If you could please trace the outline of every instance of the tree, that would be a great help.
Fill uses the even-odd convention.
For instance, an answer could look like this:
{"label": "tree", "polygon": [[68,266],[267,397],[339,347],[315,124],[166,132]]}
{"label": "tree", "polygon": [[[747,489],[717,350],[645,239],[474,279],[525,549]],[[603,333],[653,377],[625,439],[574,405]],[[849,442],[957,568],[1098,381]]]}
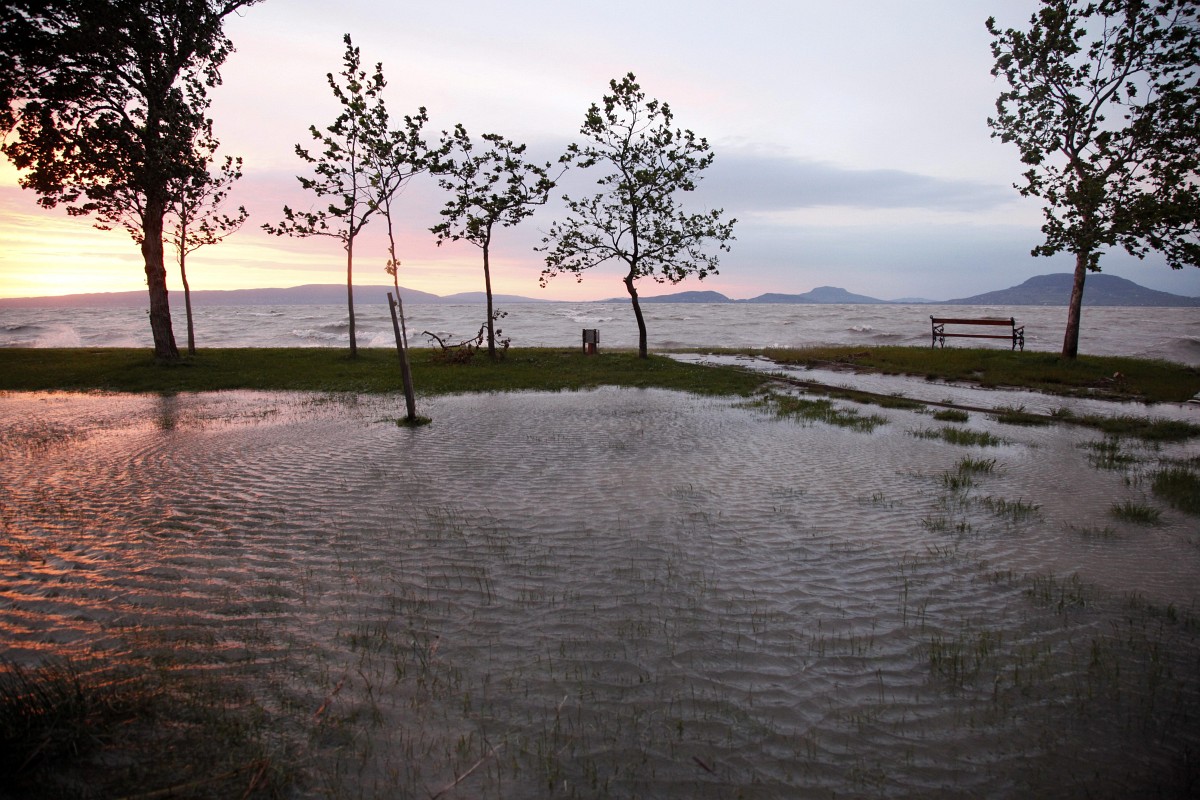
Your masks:
{"label": "tree", "polygon": [[493,298],[490,265],[490,249],[495,225],[511,227],[533,214],[536,206],[545,204],[556,181],[549,178],[550,162],[542,166],[525,161],[526,144],[519,145],[494,133],[482,134],[482,140],[491,146],[484,152],[475,155],[473,141],[460,123],[452,133],[445,133],[435,168],[440,186],[453,195],[440,213],[446,220],[430,229],[437,237],[437,242],[467,240],[482,250],[487,312],[486,320],[488,352],[491,359],[496,359]]}
{"label": "tree", "polygon": [[311,136],[324,150],[316,157],[298,143],[294,151],[305,162],[314,165],[315,177],[297,176],[304,189],[330,201],[325,209],[303,212],[284,206],[284,220],[277,225],[263,225],[264,229],[273,234],[301,237],[329,236],[341,241],[346,253],[346,272],[350,355],[357,356],[353,285],[353,260],[355,239],[378,208],[368,172],[371,151],[387,138],[388,115],[381,94],[385,86],[381,63],[377,63],[373,74],[369,78],[362,68],[359,48],[353,46],[350,35],[342,37],[346,47],[343,59],[344,69],[339,75],[344,81],[344,85],[330,72],[326,80],[343,110],[324,132],[310,125]]}
{"label": "tree", "polygon": [[412,178],[429,168],[430,155],[421,133],[428,118],[426,108],[420,107],[416,116],[405,116],[404,128],[391,133],[368,150],[367,168],[373,203],[382,213],[386,222],[388,246],[388,259],[384,270],[393,278],[395,296],[393,313],[398,312],[397,346],[399,351],[408,422],[416,425],[420,419],[416,413],[415,396],[408,354],[407,331],[398,276],[401,263],[396,250],[395,224],[392,203],[395,196]]}
{"label": "tree", "polygon": [[[242,158],[226,156],[215,174],[207,166],[203,171],[187,177],[171,192],[174,200],[171,212],[173,222],[166,235],[176,252],[184,294],[187,325],[187,349],[190,356],[196,353],[193,315],[186,266],[186,256],[202,247],[218,243],[241,228],[249,215],[244,206],[239,206],[232,217],[221,210],[232,186],[242,175]],[[211,126],[205,126],[195,149],[209,166],[213,163],[218,143],[211,133]]]}
{"label": "tree", "polygon": [[563,161],[585,168],[600,167],[603,171],[596,183],[604,188],[596,195],[576,200],[564,195],[569,215],[565,220],[553,222],[540,250],[547,253],[540,284],[566,271],[581,279],[583,271],[613,260],[628,268],[623,281],[630,297],[639,330],[639,357],[647,358],[647,335],[635,281],[644,277],[675,284],[694,274],[700,279],[717,273],[718,257],[704,248],[710,239],[719,250],[728,251],[735,220],[722,221],[722,209],[688,215],[682,209],[676,195],[694,190],[700,173],[710,165],[714,157],[706,140],[687,130],[672,129],[673,115],[668,104],[646,98],[632,73],[621,80],[610,80],[611,94],[603,96],[603,108],[593,103],[579,132],[589,141],[582,146],[571,144]]}
{"label": "tree", "polygon": [[222,28],[224,17],[258,0],[21,0],[4,4],[0,12],[4,35],[0,40],[0,129],[17,135],[0,147],[22,174],[20,184],[39,193],[42,207],[65,205],[70,216],[94,215],[103,229],[124,218],[134,219],[149,292],[149,314],[156,358],[175,361],[179,356],[171,324],[164,259],[163,222],[171,203],[171,186],[197,174],[204,166],[193,148],[194,133],[206,124],[207,91],[220,83],[219,67],[233,49]]}
{"label": "tree", "polygon": [[1076,257],[1062,356],[1070,360],[1077,356],[1083,292],[1087,272],[1099,270],[1103,251],[1117,246],[1142,259],[1151,250],[1163,253],[1172,269],[1200,265],[1200,183],[1197,170],[1200,165],[1200,6],[1193,0],[1044,0],[1026,30],[1000,30],[993,17],[987,21],[995,64],[992,74],[1006,78],[1010,88],[997,98],[997,116],[988,120],[993,137],[1016,144],[1027,170],[1022,184],[1014,184],[1021,194],[1044,199],[1044,243],[1032,250],[1036,257],[1067,251]]}

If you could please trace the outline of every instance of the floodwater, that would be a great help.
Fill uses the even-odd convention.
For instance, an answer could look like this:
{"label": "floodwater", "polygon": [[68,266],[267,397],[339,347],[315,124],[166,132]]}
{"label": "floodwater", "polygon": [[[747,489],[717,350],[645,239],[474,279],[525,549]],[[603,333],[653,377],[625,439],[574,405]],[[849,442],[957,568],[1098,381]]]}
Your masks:
{"label": "floodwater", "polygon": [[[870,433],[779,418],[730,398],[701,398],[663,391],[605,388],[587,392],[454,396],[422,400],[430,427],[398,428],[399,398],[242,392],[170,396],[12,394],[0,396],[0,656],[27,665],[52,656],[126,658],[150,641],[169,646],[177,658],[249,687],[281,732],[321,726],[322,736],[308,735],[303,797],[661,797],[665,798],[1187,796],[1200,774],[1200,525],[1151,494],[1149,476],[1161,465],[1200,457],[1197,444],[1150,446],[1122,439],[1117,469],[1096,459],[1102,435],[1077,427],[1016,428],[975,412],[962,427],[998,436],[998,444],[961,446],[914,434],[943,427],[927,413],[860,407],[887,420]],[[1161,511],[1154,526],[1121,521],[1110,510],[1125,500]]]}

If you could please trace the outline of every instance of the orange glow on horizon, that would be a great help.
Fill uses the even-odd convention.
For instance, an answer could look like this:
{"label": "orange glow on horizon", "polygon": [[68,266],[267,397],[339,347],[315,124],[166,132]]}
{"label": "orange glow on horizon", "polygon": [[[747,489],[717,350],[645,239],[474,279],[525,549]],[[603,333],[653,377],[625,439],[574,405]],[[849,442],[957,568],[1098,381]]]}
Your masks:
{"label": "orange glow on horizon", "polygon": [[[70,217],[63,208],[47,209],[38,206],[34,192],[19,188],[18,174],[9,162],[0,160],[0,298],[51,297],[75,294],[145,291],[144,265],[138,247],[123,229],[97,230],[91,217]],[[193,291],[295,287],[308,284],[345,284],[345,254],[339,242],[326,236],[303,239],[271,236],[260,227],[268,215],[253,206],[246,226],[223,242],[197,250],[187,257],[189,285]],[[415,219],[399,237],[401,287],[441,296],[484,290],[480,249],[463,241],[438,247],[425,227],[429,222]],[[559,275],[544,289],[537,284],[542,265],[538,254],[516,246],[509,252],[492,253],[493,293],[578,303],[627,295],[615,265],[590,271],[580,283],[572,275]],[[391,279],[384,270],[386,246],[382,227],[372,226],[356,242],[354,285],[390,285]],[[642,280],[638,290],[644,297],[689,290],[714,290],[735,298],[749,297],[767,290],[718,279],[702,282],[691,280],[676,286]],[[183,290],[173,248],[166,248],[168,290]]]}
{"label": "orange glow on horizon", "polygon": [[[59,296],[71,294],[139,291],[145,288],[144,269],[139,249],[124,230],[96,230],[91,219],[70,217],[61,209],[41,209],[31,194],[12,185],[0,187],[0,298]],[[331,239],[302,240],[273,237],[250,224],[224,242],[197,251],[188,256],[188,279],[192,290],[221,290],[289,287],[310,284],[345,283],[345,255],[339,243]],[[482,274],[476,248],[437,249],[425,246],[427,252],[402,260],[400,279],[402,287],[442,295],[482,290]],[[531,276],[530,264],[509,266],[499,263],[494,276],[494,291],[540,298],[549,292],[538,288],[535,270]],[[379,285],[391,283],[376,247],[362,246],[355,258],[355,285]],[[174,253],[167,248],[168,289],[175,291],[182,288]],[[554,288],[554,297],[578,296],[573,281]]]}

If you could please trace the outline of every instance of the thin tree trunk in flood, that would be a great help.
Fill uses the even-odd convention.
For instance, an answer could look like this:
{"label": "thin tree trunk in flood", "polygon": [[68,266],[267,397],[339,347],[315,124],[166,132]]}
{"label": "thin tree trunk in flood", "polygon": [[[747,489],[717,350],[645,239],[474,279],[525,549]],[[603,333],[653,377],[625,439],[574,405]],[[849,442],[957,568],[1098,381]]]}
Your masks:
{"label": "thin tree trunk in flood", "polygon": [[483,265],[485,277],[486,308],[487,318],[488,354],[492,362],[496,360],[495,338],[493,312],[493,305],[492,286],[490,276],[489,249],[490,243],[490,228],[484,239],[483,246]]}
{"label": "thin tree trunk in flood", "polygon": [[353,236],[351,235],[346,244],[347,258],[347,291],[348,313],[348,328],[351,359],[357,357],[356,333],[352,276],[353,250]]}
{"label": "thin tree trunk in flood", "polygon": [[648,358],[647,333],[645,321],[641,310],[632,272],[623,280],[631,299],[632,304],[639,331],[639,358]]}

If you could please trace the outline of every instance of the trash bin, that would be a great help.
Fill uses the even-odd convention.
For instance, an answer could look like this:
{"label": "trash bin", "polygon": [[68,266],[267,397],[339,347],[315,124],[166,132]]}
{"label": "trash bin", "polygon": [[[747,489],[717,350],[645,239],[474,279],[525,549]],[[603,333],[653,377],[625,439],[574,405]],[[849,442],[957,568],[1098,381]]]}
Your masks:
{"label": "trash bin", "polygon": [[586,354],[595,354],[597,350],[599,338],[598,329],[583,329],[582,336],[583,352]]}

